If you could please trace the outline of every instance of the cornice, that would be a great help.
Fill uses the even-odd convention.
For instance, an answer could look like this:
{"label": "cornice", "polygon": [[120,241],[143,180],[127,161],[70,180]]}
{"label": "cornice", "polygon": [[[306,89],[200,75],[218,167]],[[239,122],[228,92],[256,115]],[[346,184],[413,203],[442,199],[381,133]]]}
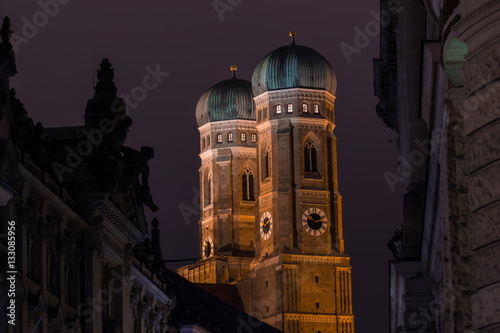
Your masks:
{"label": "cornice", "polygon": [[296,192],[299,197],[305,197],[324,198],[328,198],[330,197],[329,193],[331,193],[327,190],[319,190],[301,189],[297,189]]}
{"label": "cornice", "polygon": [[354,317],[352,315],[350,316],[328,315],[324,314],[316,314],[294,313],[284,313],[284,317],[285,321],[294,321],[314,323],[326,323],[330,324],[339,323],[346,323],[353,322]]}
{"label": "cornice", "polygon": [[276,191],[265,194],[259,197],[258,200],[260,204],[261,205],[270,200],[274,199],[278,197],[278,192]]}
{"label": "cornice", "polygon": [[236,120],[227,120],[207,123],[198,128],[201,137],[213,131],[228,130],[255,130],[256,122],[257,121],[251,120],[234,119]]}
{"label": "cornice", "polygon": [[341,265],[343,257],[326,256],[308,255],[299,255],[283,254],[283,263],[305,263],[324,264]]}
{"label": "cornice", "polygon": [[284,89],[269,91],[267,91],[253,98],[257,106],[267,103],[271,101],[278,101],[292,98],[296,98],[316,100],[325,100],[333,104],[334,104],[336,97],[332,94],[326,90],[322,90],[301,88],[291,88],[289,89]]}
{"label": "cornice", "polygon": [[336,125],[332,123],[328,120],[324,118],[318,118],[296,117],[291,117],[289,119],[291,123],[294,127],[301,128],[309,129],[322,130],[326,130],[329,124],[332,126],[332,132]]}
{"label": "cornice", "polygon": [[136,244],[143,240],[143,236],[140,232],[120,211],[112,204],[106,200],[106,201],[101,202],[97,209],[119,232],[127,238],[132,245]]}

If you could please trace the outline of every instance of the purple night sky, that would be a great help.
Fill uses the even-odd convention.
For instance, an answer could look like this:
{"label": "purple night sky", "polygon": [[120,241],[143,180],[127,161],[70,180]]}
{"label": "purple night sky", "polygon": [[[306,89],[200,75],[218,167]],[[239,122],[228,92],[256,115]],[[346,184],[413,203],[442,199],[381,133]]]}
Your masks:
{"label": "purple night sky", "polygon": [[[109,58],[115,70],[115,81],[120,93],[129,94],[137,86],[142,86],[148,67],[170,73],[167,77],[128,113],[134,121],[125,144],[133,147],[152,146],[155,150],[155,158],[150,162],[151,174],[150,184],[155,201],[161,209],[157,213],[145,212],[149,221],[155,216],[160,220],[164,259],[194,258],[199,256],[197,213],[185,219],[180,211],[180,207],[196,210],[193,200],[198,187],[199,139],[194,113],[197,101],[203,92],[212,85],[231,76],[230,65],[238,65],[237,77],[249,80],[256,65],[267,53],[290,42],[288,33],[293,27],[297,32],[296,43],[314,48],[330,62],[337,74],[338,86],[335,111],[338,151],[339,189],[343,199],[343,220],[346,251],[352,256],[355,327],[357,333],[388,332],[388,261],[392,256],[385,245],[401,223],[401,186],[393,193],[384,178],[385,171],[397,172],[397,155],[396,142],[397,134],[386,128],[375,112],[377,100],[374,96],[372,58],[378,58],[379,36],[374,31],[362,47],[347,60],[340,47],[342,42],[354,45],[357,26],[364,31],[367,23],[375,21],[372,11],[379,12],[379,0],[343,1],[277,1],[221,0],[234,5],[220,17],[214,8],[213,0],[199,1],[132,1],[60,0],[59,8],[48,7],[52,17],[43,14],[43,3],[55,3],[55,0],[28,1],[2,0],[2,15],[10,16],[14,33],[23,38],[18,40],[16,57],[18,74],[10,81],[34,122],[41,121],[45,127],[81,125],[87,100],[93,96],[93,81],[102,58]],[[33,21],[40,26],[35,30],[27,28]]]}

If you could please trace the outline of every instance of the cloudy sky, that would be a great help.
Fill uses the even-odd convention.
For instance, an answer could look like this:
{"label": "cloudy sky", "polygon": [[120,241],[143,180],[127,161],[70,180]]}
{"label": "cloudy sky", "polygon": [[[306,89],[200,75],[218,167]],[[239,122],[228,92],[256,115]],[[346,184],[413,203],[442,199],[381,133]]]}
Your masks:
{"label": "cloudy sky", "polygon": [[146,212],[148,219],[158,217],[161,224],[164,258],[169,259],[195,258],[199,256],[196,194],[198,190],[199,146],[198,133],[194,115],[196,103],[203,92],[212,85],[231,76],[230,65],[238,65],[237,77],[249,80],[255,66],[267,53],[290,42],[288,33],[293,27],[297,32],[296,43],[313,47],[331,63],[337,75],[338,87],[335,111],[338,148],[339,186],[343,199],[343,218],[346,249],[352,258],[355,325],[357,333],[384,332],[388,331],[388,260],[392,257],[385,244],[401,223],[401,195],[399,186],[394,192],[384,178],[384,172],[396,172],[397,151],[395,139],[397,135],[385,127],[375,114],[376,100],[373,91],[372,59],[378,57],[379,37],[374,25],[380,4],[374,0],[347,1],[247,0],[140,1],[54,0],[31,1],[23,0],[1,0],[2,14],[10,16],[14,32],[18,73],[11,82],[32,118],[47,127],[82,124],[86,100],[92,97],[96,71],[102,57],[109,58],[115,70],[115,81],[120,93],[131,94],[137,86],[142,86],[144,77],[153,69],[164,73],[158,85],[139,101],[129,104],[129,112],[134,121],[126,143],[132,147],[153,146],[156,157],[150,162],[152,193],[160,209],[157,213]]}

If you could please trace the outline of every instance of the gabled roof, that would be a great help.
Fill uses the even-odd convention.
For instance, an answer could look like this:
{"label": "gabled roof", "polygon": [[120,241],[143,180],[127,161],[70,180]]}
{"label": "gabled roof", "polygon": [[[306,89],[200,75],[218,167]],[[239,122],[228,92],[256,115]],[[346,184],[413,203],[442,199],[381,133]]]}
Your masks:
{"label": "gabled roof", "polygon": [[260,333],[276,333],[281,331],[263,322],[259,321],[253,317],[232,307],[220,299],[216,297],[172,271],[167,269],[164,275],[167,284],[166,289],[170,294],[169,296],[176,299],[176,306],[171,315],[171,322],[168,324],[172,326],[185,325],[191,325],[195,324],[204,328],[212,332],[225,332],[232,333],[241,331],[243,332],[247,331],[249,327]]}

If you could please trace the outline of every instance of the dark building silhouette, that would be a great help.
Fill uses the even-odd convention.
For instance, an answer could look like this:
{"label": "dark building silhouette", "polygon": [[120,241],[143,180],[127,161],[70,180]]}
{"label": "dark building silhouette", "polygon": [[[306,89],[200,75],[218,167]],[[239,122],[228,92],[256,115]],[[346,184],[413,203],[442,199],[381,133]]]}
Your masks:
{"label": "dark building silhouette", "polygon": [[[158,209],[150,193],[148,161],[155,156],[153,148],[144,146],[139,151],[126,146],[125,141],[133,120],[127,115],[125,102],[117,96],[113,69],[108,59],[103,59],[98,70],[94,96],[86,104],[84,125],[52,128],[34,124],[14,90],[9,88],[9,78],[16,74],[14,54],[9,39],[11,35],[9,19],[5,17],[0,33],[2,40],[0,44],[0,194],[1,242],[1,299],[0,332],[7,332],[184,332],[234,332],[254,329],[260,332],[277,332],[273,328],[235,309],[164,267],[160,245],[159,220],[147,221],[144,214],[145,207],[153,212]],[[7,237],[14,229],[15,243]],[[13,312],[7,307],[15,299]]]}
{"label": "dark building silhouette", "polygon": [[382,0],[381,5],[381,57],[375,61],[375,91],[380,100],[376,112],[387,126],[398,133],[399,162],[400,170],[398,174],[385,173],[390,186],[403,186],[403,216],[402,229],[398,230],[388,244],[395,258],[390,264],[390,332],[500,332],[500,322],[500,157],[500,80],[500,1],[459,0],[390,1]]}

